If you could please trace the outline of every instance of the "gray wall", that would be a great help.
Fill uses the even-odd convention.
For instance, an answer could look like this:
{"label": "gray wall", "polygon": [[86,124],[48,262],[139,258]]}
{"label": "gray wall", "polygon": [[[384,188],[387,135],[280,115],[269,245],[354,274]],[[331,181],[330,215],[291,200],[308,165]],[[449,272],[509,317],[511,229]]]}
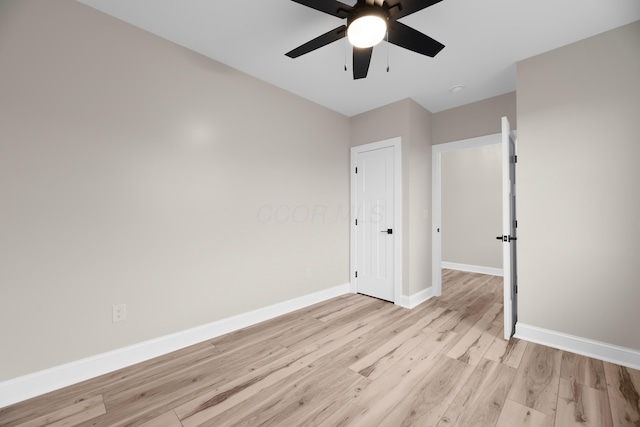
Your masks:
{"label": "gray wall", "polygon": [[517,63],[519,177],[519,321],[526,324],[639,350],[640,338],[637,328],[640,323],[640,281],[637,268],[640,263],[640,168],[637,163],[640,156],[640,21]]}
{"label": "gray wall", "polygon": [[501,132],[501,117],[507,115],[512,129],[517,129],[516,100],[516,93],[512,92],[432,114],[432,141],[433,145],[497,133]]}
{"label": "gray wall", "polygon": [[467,265],[502,269],[502,244],[494,238],[502,233],[502,185],[501,144],[494,144],[441,153],[441,162],[442,261]]}
{"label": "gray wall", "polygon": [[410,99],[407,99],[351,117],[351,145],[355,146],[400,136],[402,140],[403,196],[403,295],[410,296],[431,286],[431,230],[430,223],[431,201],[431,113]]}
{"label": "gray wall", "polygon": [[[0,6],[0,208],[0,301],[1,381],[196,326],[349,282],[349,119],[72,1],[4,0]],[[114,324],[111,320],[111,305],[126,302],[128,320]],[[313,277],[304,277],[309,268]]]}

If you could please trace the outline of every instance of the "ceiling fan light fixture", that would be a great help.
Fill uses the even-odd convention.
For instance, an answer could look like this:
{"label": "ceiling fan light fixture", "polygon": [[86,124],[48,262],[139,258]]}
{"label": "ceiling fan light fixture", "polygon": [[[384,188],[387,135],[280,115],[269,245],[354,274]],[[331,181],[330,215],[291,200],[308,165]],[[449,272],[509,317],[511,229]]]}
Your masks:
{"label": "ceiling fan light fixture", "polygon": [[365,15],[356,19],[348,26],[347,35],[350,43],[354,46],[360,48],[368,48],[376,45],[383,40],[387,31],[387,25],[385,20],[381,17],[377,15]]}

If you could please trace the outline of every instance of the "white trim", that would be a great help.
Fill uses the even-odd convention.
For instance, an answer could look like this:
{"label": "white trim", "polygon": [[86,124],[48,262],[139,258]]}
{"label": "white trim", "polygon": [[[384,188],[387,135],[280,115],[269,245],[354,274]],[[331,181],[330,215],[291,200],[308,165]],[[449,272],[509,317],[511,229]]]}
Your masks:
{"label": "white trim", "polygon": [[441,296],[442,292],[442,239],[440,231],[442,221],[441,202],[442,204],[441,185],[441,152],[438,145],[432,147],[432,288],[435,296]]}
{"label": "white trim", "polygon": [[640,371],[640,351],[563,333],[528,325],[518,322],[516,325],[516,330],[515,337],[524,340],[571,352],[613,363],[635,369]]}
{"label": "white trim", "polygon": [[441,207],[442,202],[441,195],[441,153],[488,145],[501,143],[501,133],[495,134],[488,135],[447,143],[432,145],[432,253],[432,279],[433,295],[438,296],[442,295],[442,277],[441,273],[442,263],[442,248],[441,233],[437,230],[441,229],[442,216]]}
{"label": "white trim", "polygon": [[391,147],[394,149],[394,237],[394,304],[402,306],[402,269],[403,265],[402,261],[403,257],[402,251],[403,245],[402,238],[403,234],[402,221],[402,162],[401,137],[396,137],[390,139],[351,147],[350,153],[351,201],[352,212],[350,218],[350,268],[351,286],[350,290],[353,294],[357,292],[357,280],[354,276],[356,269],[355,261],[356,259],[356,229],[354,219],[355,210],[357,209],[356,202],[356,183],[355,176],[356,158],[358,153],[379,149]]}
{"label": "white trim", "polygon": [[429,287],[410,296],[402,295],[401,305],[403,308],[412,309],[433,297],[433,287]]}
{"label": "white trim", "polygon": [[442,261],[440,266],[443,268],[462,271],[484,274],[496,276],[503,276],[503,269],[499,268],[486,267],[482,266],[470,265],[457,263]]}
{"label": "white trim", "polygon": [[5,381],[0,383],[0,408],[110,372],[202,342],[273,318],[350,292],[348,283],[327,289],[262,308],[220,320],[204,325],[129,346],[37,372]]}

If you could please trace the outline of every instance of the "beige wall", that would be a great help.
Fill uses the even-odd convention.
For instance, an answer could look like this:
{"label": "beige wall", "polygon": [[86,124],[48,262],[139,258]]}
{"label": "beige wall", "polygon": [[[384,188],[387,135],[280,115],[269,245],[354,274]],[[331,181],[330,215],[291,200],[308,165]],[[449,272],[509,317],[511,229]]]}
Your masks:
{"label": "beige wall", "polygon": [[430,230],[431,190],[431,113],[410,99],[407,99],[351,117],[351,145],[355,146],[400,136],[402,140],[403,200],[403,295],[410,296],[431,286],[431,235]]}
{"label": "beige wall", "polygon": [[640,263],[640,168],[638,164],[640,153],[640,21],[523,61],[517,64],[519,166],[518,170],[519,248],[519,321],[526,324],[634,349],[640,351],[640,334],[636,332],[640,321],[640,284],[637,267]]}
{"label": "beige wall", "polygon": [[516,93],[513,92],[454,108],[434,113],[432,117],[432,141],[433,145],[497,133],[501,132],[501,117],[507,116],[513,129],[517,129],[516,100]]}
{"label": "beige wall", "polygon": [[[0,296],[1,381],[220,319],[349,282],[349,233],[347,212],[349,204],[349,119],[72,1],[4,0],[0,17]],[[111,305],[126,302],[128,320],[114,324],[111,320]],[[304,277],[309,268],[313,277]]]}
{"label": "beige wall", "polygon": [[442,261],[467,265],[502,269],[502,245],[494,238],[502,233],[502,190],[501,143],[441,153],[441,201],[442,223]]}

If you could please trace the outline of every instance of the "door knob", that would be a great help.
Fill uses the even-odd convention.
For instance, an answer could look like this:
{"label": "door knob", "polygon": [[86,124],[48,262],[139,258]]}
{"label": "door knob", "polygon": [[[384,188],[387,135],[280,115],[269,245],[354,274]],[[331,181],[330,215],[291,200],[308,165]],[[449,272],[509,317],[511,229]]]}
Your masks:
{"label": "door knob", "polygon": [[381,233],[392,234],[393,234],[393,230],[389,228],[390,229],[384,230],[382,230]]}

